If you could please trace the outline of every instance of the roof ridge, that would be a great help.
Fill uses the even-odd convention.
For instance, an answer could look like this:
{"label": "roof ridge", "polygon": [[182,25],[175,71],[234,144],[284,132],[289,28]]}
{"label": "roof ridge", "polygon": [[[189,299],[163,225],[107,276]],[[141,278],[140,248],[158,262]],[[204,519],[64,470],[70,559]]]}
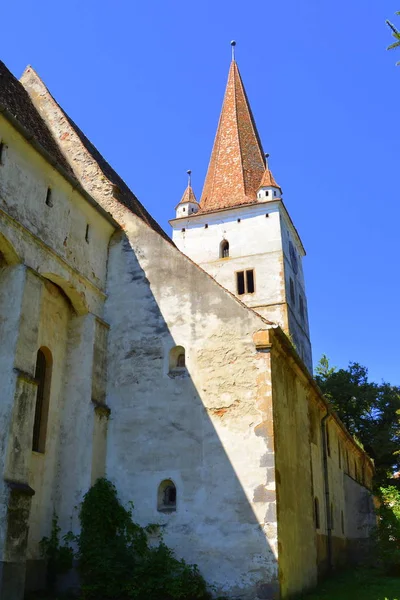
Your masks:
{"label": "roof ridge", "polygon": [[[237,64],[234,58],[232,61],[233,71],[234,86],[233,87],[234,91],[235,105],[235,113],[237,128],[236,126],[237,132],[238,142],[239,148],[239,152],[242,160],[242,148],[241,139],[239,131],[239,126],[237,106],[236,97],[237,97],[236,86],[236,74],[239,74],[239,85],[240,83],[240,76]],[[244,189],[246,193],[246,186],[243,169],[241,169],[241,172]]]}

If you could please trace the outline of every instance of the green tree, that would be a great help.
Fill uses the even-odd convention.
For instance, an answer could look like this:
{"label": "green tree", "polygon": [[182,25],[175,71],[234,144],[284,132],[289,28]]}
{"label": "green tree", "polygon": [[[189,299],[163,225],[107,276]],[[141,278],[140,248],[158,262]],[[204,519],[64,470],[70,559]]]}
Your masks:
{"label": "green tree", "polygon": [[[388,26],[391,30],[392,31],[392,35],[395,39],[396,41],[388,46],[388,50],[396,49],[400,47],[400,32],[389,20],[385,20]],[[398,17],[400,15],[400,11],[398,11],[395,13]],[[400,61],[395,64],[400,65]]]}
{"label": "green tree", "polygon": [[315,370],[315,378],[323,393],[347,428],[363,445],[370,456],[374,459],[377,473],[377,482],[384,485],[393,472],[400,469],[400,387],[393,386],[385,382],[379,384],[368,381],[368,372],[367,368],[357,363],[350,362],[347,369],[337,369],[330,367],[328,358],[324,355]]}

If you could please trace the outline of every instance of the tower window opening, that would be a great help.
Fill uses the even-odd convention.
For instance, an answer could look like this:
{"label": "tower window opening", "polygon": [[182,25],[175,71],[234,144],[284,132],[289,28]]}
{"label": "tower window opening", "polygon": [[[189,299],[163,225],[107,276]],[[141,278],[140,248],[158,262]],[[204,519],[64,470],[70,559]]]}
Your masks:
{"label": "tower window opening", "polygon": [[236,278],[237,294],[242,295],[248,293],[254,293],[255,289],[254,270],[252,269],[244,271],[240,271],[236,273]]}
{"label": "tower window opening", "polygon": [[186,210],[185,206],[184,208],[183,206],[183,212],[187,211]]}
{"label": "tower window opening", "polygon": [[48,186],[46,194],[46,198],[45,202],[47,206],[51,207],[53,206],[52,195],[52,189],[49,187]]}
{"label": "tower window opening", "polygon": [[4,148],[4,144],[1,140],[0,143],[0,165],[3,164],[3,158]]}
{"label": "tower window opening", "polygon": [[290,278],[290,296],[292,304],[295,305],[295,294],[294,283],[292,278]]}
{"label": "tower window opening", "polygon": [[278,196],[277,195],[277,193],[274,189],[274,197]]}
{"label": "tower window opening", "polygon": [[175,512],[177,503],[177,492],[176,487],[172,480],[165,480],[160,483],[158,490],[157,499],[157,510],[161,512]]}
{"label": "tower window opening", "polygon": [[299,296],[299,309],[301,318],[304,322],[305,315],[304,308],[304,303],[303,298],[300,293]]}
{"label": "tower window opening", "polygon": [[185,228],[182,228],[181,231],[183,234],[185,232]]}
{"label": "tower window opening", "polygon": [[86,225],[85,240],[88,244],[89,242],[89,228],[90,230],[89,224]]}
{"label": "tower window opening", "polygon": [[185,348],[181,346],[175,346],[170,350],[169,355],[169,374],[171,375],[180,374],[186,370]]}
{"label": "tower window opening", "polygon": [[39,349],[37,355],[35,374],[35,378],[38,386],[37,389],[35,411],[32,444],[32,450],[36,452],[45,453],[47,427],[49,407],[50,391],[51,365],[51,357],[50,352],[46,349]]}
{"label": "tower window opening", "polygon": [[315,523],[315,527],[317,530],[320,529],[320,518],[319,501],[317,497],[315,497],[314,500],[314,513]]}
{"label": "tower window opening", "polygon": [[227,240],[223,240],[220,245],[220,258],[225,258],[229,257],[229,243]]}
{"label": "tower window opening", "polygon": [[242,271],[236,273],[236,277],[237,281],[236,280],[237,286],[237,291],[238,295],[243,295],[245,292],[245,276],[244,271]]}
{"label": "tower window opening", "polygon": [[208,224],[205,224],[204,228],[205,227],[206,230],[208,228]]}
{"label": "tower window opening", "polygon": [[265,191],[265,196],[268,197],[269,195],[269,191],[267,191],[269,190]]}
{"label": "tower window opening", "polygon": [[266,213],[265,217],[268,218],[269,218],[269,213]]}
{"label": "tower window opening", "polygon": [[240,223],[241,221],[240,217],[239,219],[238,217],[237,222]]}

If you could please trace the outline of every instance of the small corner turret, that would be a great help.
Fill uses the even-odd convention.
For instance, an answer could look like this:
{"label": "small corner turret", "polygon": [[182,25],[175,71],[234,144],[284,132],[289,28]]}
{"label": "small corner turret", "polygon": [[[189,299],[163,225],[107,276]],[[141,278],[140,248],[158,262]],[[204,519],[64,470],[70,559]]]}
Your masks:
{"label": "small corner turret", "polygon": [[176,212],[176,218],[180,218],[189,216],[197,213],[200,207],[198,203],[193,190],[191,186],[191,171],[189,170],[187,171],[188,177],[188,184],[185,190],[181,200],[175,208]]}
{"label": "small corner turret", "polygon": [[258,201],[264,202],[270,200],[281,199],[282,195],[282,190],[275,180],[268,163],[269,154],[265,154],[266,168],[257,191],[257,197]]}

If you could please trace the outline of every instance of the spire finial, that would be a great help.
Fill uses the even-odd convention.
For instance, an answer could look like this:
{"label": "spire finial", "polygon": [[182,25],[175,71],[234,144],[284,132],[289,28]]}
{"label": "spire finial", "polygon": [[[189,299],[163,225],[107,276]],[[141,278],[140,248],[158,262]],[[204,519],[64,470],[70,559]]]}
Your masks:
{"label": "spire finial", "polygon": [[268,160],[270,156],[270,154],[269,153],[265,153],[266,167],[266,169],[270,170],[269,169],[269,164]]}
{"label": "spire finial", "polygon": [[232,61],[235,61],[235,51],[236,41],[234,40],[232,40],[230,44],[231,44],[232,50]]}
{"label": "spire finial", "polygon": [[188,186],[191,186],[191,175],[192,171],[191,170],[187,170],[188,178]]}

